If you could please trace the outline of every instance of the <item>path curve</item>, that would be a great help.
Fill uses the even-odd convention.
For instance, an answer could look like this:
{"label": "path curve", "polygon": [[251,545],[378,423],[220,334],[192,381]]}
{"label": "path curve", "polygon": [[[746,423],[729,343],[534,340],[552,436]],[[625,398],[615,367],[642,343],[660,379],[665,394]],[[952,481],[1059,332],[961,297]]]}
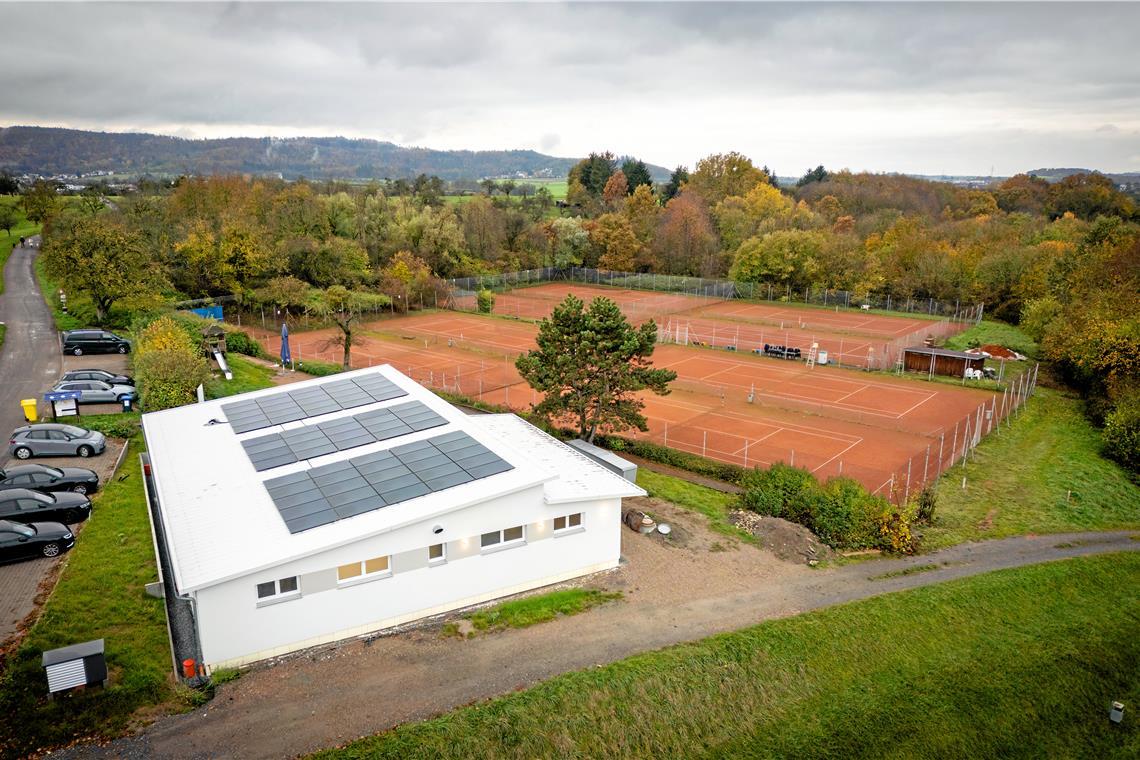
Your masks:
{"label": "path curve", "polygon": [[[1101,553],[1140,550],[1135,530],[1021,537],[965,544],[921,556],[873,561],[820,570],[804,568],[775,586],[670,605],[641,607],[634,620],[621,603],[522,630],[510,630],[469,640],[441,639],[435,630],[417,630],[316,652],[256,670],[223,687],[206,707],[160,720],[140,734],[97,747],[85,744],[52,757],[279,758],[304,754],[411,721],[422,720],[466,704],[526,687],[559,674],[619,660],[631,655],[825,607],[997,570]],[[883,578],[884,573],[932,564],[939,569]]]}

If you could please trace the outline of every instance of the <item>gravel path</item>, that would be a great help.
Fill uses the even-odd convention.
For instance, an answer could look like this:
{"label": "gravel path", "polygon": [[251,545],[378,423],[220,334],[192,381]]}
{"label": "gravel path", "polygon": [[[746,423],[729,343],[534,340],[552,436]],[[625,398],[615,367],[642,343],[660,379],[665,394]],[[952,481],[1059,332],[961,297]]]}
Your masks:
{"label": "gravel path", "polygon": [[[1075,534],[1017,538],[963,545],[928,555],[819,569],[777,561],[771,554],[709,532],[691,513],[677,512],[667,516],[679,530],[675,543],[623,531],[623,550],[629,564],[594,578],[590,585],[624,591],[624,599],[580,615],[536,626],[462,640],[440,637],[437,625],[397,633],[368,642],[356,641],[259,667],[221,688],[212,703],[191,713],[162,719],[140,734],[102,747],[80,746],[53,756],[86,757],[278,758],[296,756],[522,688],[565,672],[616,661],[634,654],[828,606],[994,570],[1104,552],[1140,550],[1130,532]],[[930,564],[939,569],[882,577],[887,573]],[[655,514],[668,508],[655,503]]]}

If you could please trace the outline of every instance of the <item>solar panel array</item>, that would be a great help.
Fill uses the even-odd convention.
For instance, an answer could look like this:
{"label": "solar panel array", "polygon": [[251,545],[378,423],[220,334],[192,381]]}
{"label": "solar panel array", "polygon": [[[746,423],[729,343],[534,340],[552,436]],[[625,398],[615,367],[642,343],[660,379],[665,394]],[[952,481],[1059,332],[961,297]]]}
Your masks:
{"label": "solar panel array", "polygon": [[512,466],[465,433],[457,431],[268,480],[265,485],[290,532],[296,533],[510,470]]}
{"label": "solar panel array", "polygon": [[418,400],[389,407],[331,420],[317,424],[256,437],[241,442],[255,469],[259,472],[283,465],[398,437],[409,433],[428,429],[446,424],[447,420]]}
{"label": "solar panel array", "polygon": [[330,382],[315,386],[222,405],[222,409],[235,433],[241,433],[404,396],[408,393],[380,373],[358,377]]}

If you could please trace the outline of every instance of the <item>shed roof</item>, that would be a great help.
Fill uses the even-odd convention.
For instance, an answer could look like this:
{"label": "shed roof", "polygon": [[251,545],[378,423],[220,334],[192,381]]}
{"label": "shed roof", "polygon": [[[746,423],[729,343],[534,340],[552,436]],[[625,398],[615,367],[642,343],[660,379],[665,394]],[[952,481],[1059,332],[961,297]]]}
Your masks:
{"label": "shed roof", "polygon": [[[143,415],[143,425],[177,587],[182,593],[207,587],[537,485],[542,484],[547,502],[635,495],[645,493],[513,415],[468,416],[390,366],[386,365]],[[313,527],[286,524],[287,514],[267,488],[267,481],[283,482],[309,476],[319,484],[327,471],[348,467],[350,462],[370,462],[413,449],[417,458],[433,439],[442,450],[467,435],[486,452],[466,461],[468,471],[475,473],[485,460],[497,457],[511,467],[451,486],[446,480],[439,489]],[[319,437],[319,430],[328,431],[333,444],[345,445],[336,428],[355,424],[351,419],[377,422],[372,435],[352,437],[347,448],[326,447],[267,461],[250,452],[277,442],[247,446],[250,441],[278,436],[287,443]],[[345,380],[356,386],[375,389],[391,383],[403,392],[379,401],[354,397],[354,406],[334,409],[316,395],[332,384],[330,395],[344,398]],[[383,412],[416,401],[438,416],[422,429],[409,417],[411,430],[386,439],[396,422]],[[226,410],[244,409],[254,399],[268,415],[257,429],[228,421]],[[299,399],[311,412],[300,417],[281,395],[287,391],[289,399]]]}

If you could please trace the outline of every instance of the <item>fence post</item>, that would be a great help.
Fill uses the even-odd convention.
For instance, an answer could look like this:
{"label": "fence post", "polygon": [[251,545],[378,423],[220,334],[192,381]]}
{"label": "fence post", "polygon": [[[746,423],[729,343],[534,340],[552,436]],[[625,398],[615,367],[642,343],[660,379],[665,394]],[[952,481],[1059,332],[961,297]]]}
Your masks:
{"label": "fence post", "polygon": [[961,420],[957,421],[955,426],[951,454],[951,461],[949,466],[952,467],[957,458],[957,450],[958,428]]}
{"label": "fence post", "polygon": [[912,458],[908,458],[907,475],[906,483],[904,489],[904,498],[902,504],[905,505],[909,500],[909,493],[911,478],[911,468],[913,457]]}
{"label": "fence post", "polygon": [[702,432],[702,456],[706,456],[707,440],[707,429]]}
{"label": "fence post", "polygon": [[941,478],[940,477],[942,473],[943,451],[945,432],[943,431],[940,436],[940,443],[938,459],[937,477]]}
{"label": "fence post", "polygon": [[748,453],[749,441],[750,440],[746,439],[744,449],[744,466],[747,470],[748,464]]}
{"label": "fence post", "polygon": [[927,480],[928,474],[928,469],[930,449],[930,445],[928,445],[926,449],[922,484],[925,486]]}

